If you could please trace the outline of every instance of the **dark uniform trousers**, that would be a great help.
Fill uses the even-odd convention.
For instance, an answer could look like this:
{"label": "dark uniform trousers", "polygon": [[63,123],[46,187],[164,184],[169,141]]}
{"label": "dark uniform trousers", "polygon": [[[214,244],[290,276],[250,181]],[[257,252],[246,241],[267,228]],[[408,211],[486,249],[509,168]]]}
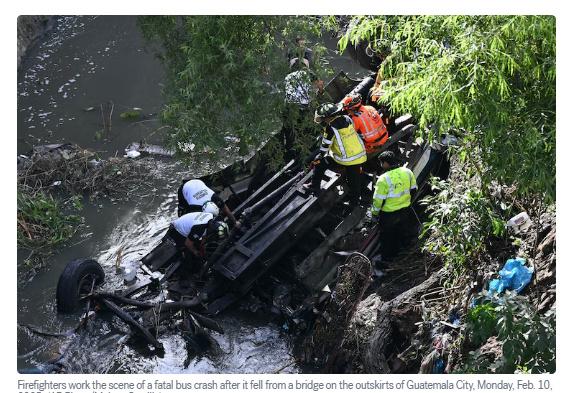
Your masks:
{"label": "dark uniform trousers", "polygon": [[186,247],[185,246],[186,237],[180,234],[175,228],[175,227],[171,224],[167,232],[162,239],[163,241],[168,239],[172,240],[175,245],[178,249],[182,249]]}
{"label": "dark uniform trousers", "polygon": [[356,205],[359,203],[361,191],[362,183],[361,165],[344,166],[337,163],[335,161],[331,156],[324,156],[315,167],[312,177],[312,188],[315,190],[319,190],[321,184],[321,180],[323,175],[327,169],[341,172],[342,168],[345,173],[347,185],[349,189],[349,199],[351,205]]}
{"label": "dark uniform trousers", "polygon": [[184,259],[184,268],[191,272],[196,272],[200,270],[203,265],[203,259],[195,256],[189,251],[185,245],[186,237],[182,235],[177,231],[173,225],[170,226],[167,232],[164,236],[162,240],[163,243],[175,243],[175,247],[182,255]]}
{"label": "dark uniform trousers", "polygon": [[414,234],[414,218],[411,206],[392,212],[385,212],[381,211],[379,216],[380,234],[381,254],[383,259],[391,258],[397,255],[398,251],[408,245]]}

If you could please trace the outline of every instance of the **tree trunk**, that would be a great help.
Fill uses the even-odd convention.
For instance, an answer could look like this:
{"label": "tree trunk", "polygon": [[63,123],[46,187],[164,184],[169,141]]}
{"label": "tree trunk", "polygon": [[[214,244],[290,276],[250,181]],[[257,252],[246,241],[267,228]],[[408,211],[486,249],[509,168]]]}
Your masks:
{"label": "tree trunk", "polygon": [[351,319],[371,280],[371,264],[368,258],[361,254],[353,253],[340,268],[336,287],[323,312],[316,320],[312,336],[305,341],[310,353],[306,356],[308,361],[318,367],[324,367],[324,372],[336,371],[345,331]]}
{"label": "tree trunk", "polygon": [[363,363],[366,371],[372,373],[383,373],[390,372],[390,365],[387,361],[391,359],[393,352],[399,352],[397,346],[397,341],[409,341],[411,333],[415,332],[416,328],[414,323],[421,320],[421,309],[418,307],[412,307],[414,303],[418,304],[420,297],[432,288],[438,286],[442,275],[442,270],[434,273],[425,281],[419,285],[401,294],[392,300],[385,303],[378,309],[378,316],[375,328],[368,342],[367,348],[364,352]]}
{"label": "tree trunk", "polygon": [[388,373],[393,372],[395,365],[389,362],[409,344],[412,334],[417,330],[415,323],[421,320],[421,309],[413,306],[420,303],[420,297],[431,289],[439,285],[443,274],[442,270],[433,273],[426,281],[402,293],[390,301],[383,303],[377,301],[377,295],[373,295],[367,298],[359,305],[358,310],[352,321],[346,340],[351,346],[355,346],[363,371],[370,373]]}

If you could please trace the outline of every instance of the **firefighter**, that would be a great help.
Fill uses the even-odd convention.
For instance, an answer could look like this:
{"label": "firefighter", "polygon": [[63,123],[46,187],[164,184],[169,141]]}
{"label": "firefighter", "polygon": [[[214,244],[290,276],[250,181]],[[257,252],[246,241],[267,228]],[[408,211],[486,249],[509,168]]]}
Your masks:
{"label": "firefighter", "polygon": [[[191,212],[203,212],[212,213],[216,217],[219,213],[219,209],[222,209],[225,215],[235,227],[239,227],[241,224],[234,216],[229,208],[222,199],[201,180],[199,179],[193,179],[189,180],[184,180],[178,190],[178,217]],[[217,211],[213,210],[213,206],[217,207]],[[212,202],[212,204],[208,204],[208,202]]]}
{"label": "firefighter", "polygon": [[361,166],[367,159],[364,143],[357,133],[350,117],[343,113],[341,105],[337,104],[329,103],[323,105],[315,112],[314,121],[324,126],[324,131],[320,151],[313,161],[316,163],[313,174],[311,185],[312,190],[316,193],[320,193],[321,179],[326,169],[344,168],[349,191],[350,207],[359,204],[361,181]]}
{"label": "firefighter", "polygon": [[198,269],[205,257],[205,245],[211,239],[223,240],[228,233],[228,229],[226,224],[217,218],[218,212],[217,206],[212,202],[207,202],[207,210],[214,212],[215,214],[207,212],[194,212],[185,214],[173,221],[163,239],[163,241],[170,241],[179,251],[183,251],[186,259],[190,265],[194,265]]}
{"label": "firefighter", "polygon": [[372,156],[381,151],[383,146],[388,141],[388,133],[387,128],[380,115],[374,107],[367,105],[362,105],[361,96],[357,93],[344,97],[341,103],[344,109],[353,121],[355,129],[362,136],[368,156]]}
{"label": "firefighter", "polygon": [[378,179],[375,185],[373,197],[373,204],[367,214],[370,221],[378,221],[380,228],[381,255],[383,260],[394,257],[402,246],[408,243],[411,233],[412,213],[411,204],[417,190],[416,178],[411,170],[400,165],[393,152],[385,151],[378,156],[379,160],[384,172]]}

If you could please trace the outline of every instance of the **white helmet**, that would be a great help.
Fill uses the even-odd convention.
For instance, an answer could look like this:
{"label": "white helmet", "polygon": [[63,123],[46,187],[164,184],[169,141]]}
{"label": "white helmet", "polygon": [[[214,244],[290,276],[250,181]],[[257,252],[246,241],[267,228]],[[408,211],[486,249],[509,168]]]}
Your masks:
{"label": "white helmet", "polygon": [[209,202],[205,202],[202,207],[202,211],[206,213],[211,213],[214,217],[218,216],[219,212],[219,208],[218,207],[214,202],[208,201]]}

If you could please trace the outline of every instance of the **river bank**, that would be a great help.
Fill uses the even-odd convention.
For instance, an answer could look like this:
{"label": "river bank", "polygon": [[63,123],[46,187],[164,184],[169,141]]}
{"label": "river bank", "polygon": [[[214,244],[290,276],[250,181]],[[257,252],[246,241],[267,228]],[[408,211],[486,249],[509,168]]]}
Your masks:
{"label": "river bank", "polygon": [[17,24],[17,66],[20,67],[21,59],[36,41],[47,31],[53,26],[52,17],[43,15],[22,15],[18,17]]}

